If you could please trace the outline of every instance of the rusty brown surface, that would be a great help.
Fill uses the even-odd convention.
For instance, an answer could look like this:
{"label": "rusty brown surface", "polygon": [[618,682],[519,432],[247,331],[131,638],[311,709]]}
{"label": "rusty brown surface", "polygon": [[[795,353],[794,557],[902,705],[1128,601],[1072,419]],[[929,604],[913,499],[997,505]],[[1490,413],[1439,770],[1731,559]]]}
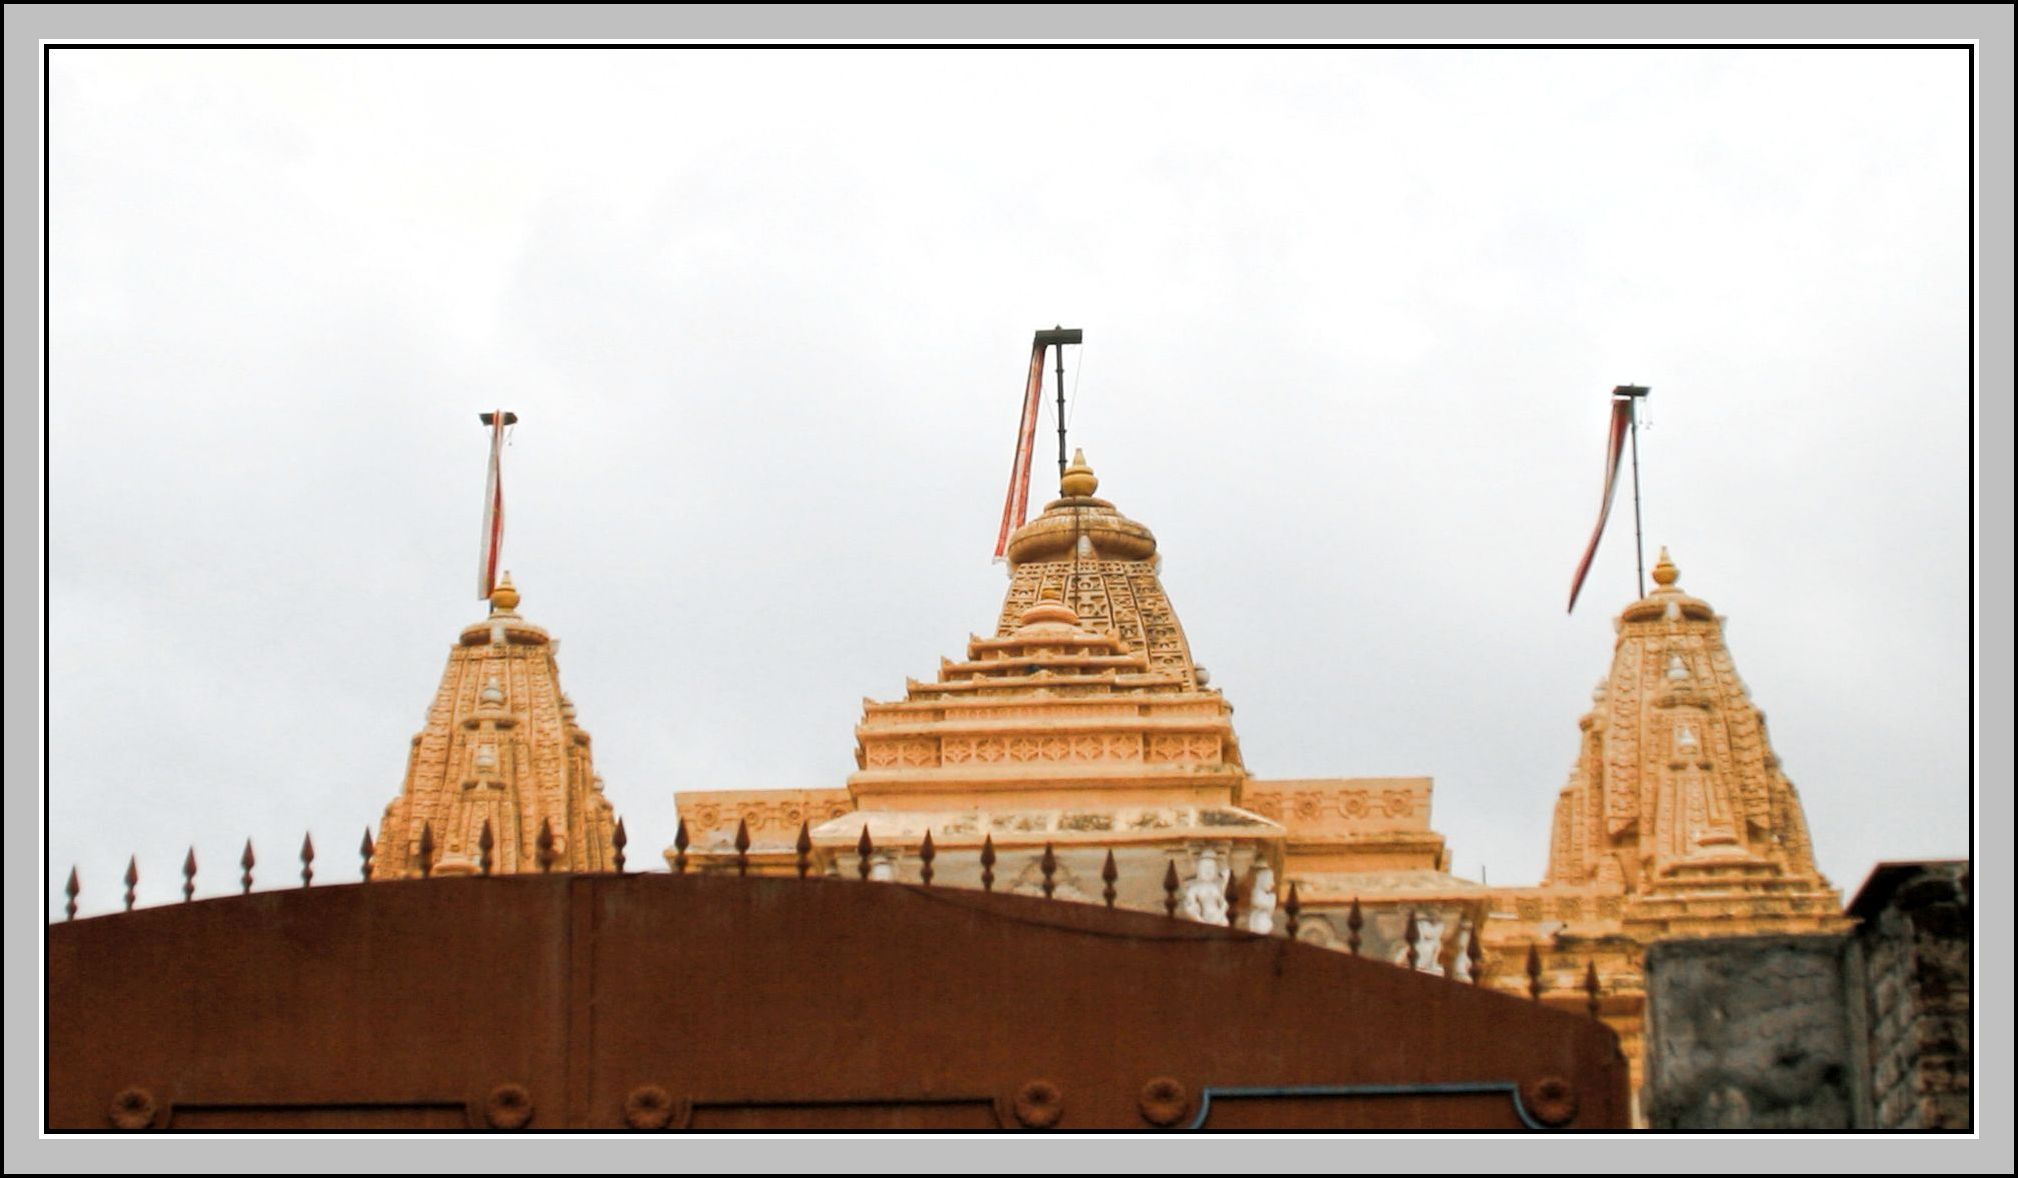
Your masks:
{"label": "rusty brown surface", "polygon": [[1627,1072],[1612,1031],[1573,1013],[1316,947],[1088,904],[856,880],[554,874],[399,881],[258,893],[81,920],[49,927],[48,1128],[59,1130],[169,1129],[765,1130],[800,1129],[1140,1130],[1625,1128]]}

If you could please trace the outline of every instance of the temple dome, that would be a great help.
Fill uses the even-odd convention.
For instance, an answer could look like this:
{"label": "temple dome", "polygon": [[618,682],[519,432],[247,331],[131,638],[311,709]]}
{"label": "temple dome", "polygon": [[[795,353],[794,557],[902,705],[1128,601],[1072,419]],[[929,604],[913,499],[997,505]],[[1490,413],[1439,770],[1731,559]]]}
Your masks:
{"label": "temple dome", "polygon": [[1012,534],[1006,550],[1011,567],[1036,562],[1073,559],[1075,552],[1082,558],[1104,560],[1148,560],[1156,554],[1156,539],[1147,527],[1122,515],[1109,500],[1092,497],[1100,482],[1080,451],[1061,479],[1061,497],[1048,503],[1040,515]]}

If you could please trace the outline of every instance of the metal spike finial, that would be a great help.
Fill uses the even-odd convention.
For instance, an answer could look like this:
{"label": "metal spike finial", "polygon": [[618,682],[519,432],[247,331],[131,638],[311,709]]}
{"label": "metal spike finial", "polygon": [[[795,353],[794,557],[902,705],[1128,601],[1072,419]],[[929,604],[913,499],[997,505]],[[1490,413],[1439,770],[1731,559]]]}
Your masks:
{"label": "metal spike finial", "polygon": [[614,863],[615,871],[619,874],[624,874],[626,861],[625,851],[628,841],[628,837],[623,818],[619,817],[612,836],[612,845],[614,853]]}
{"label": "metal spike finial", "polygon": [[1163,888],[1165,893],[1164,906],[1168,917],[1175,918],[1178,905],[1178,894],[1180,882],[1175,860],[1171,859],[1166,861],[1166,871],[1163,881]]}
{"label": "metal spike finial", "polygon": [[860,878],[866,881],[870,873],[870,862],[874,847],[870,834],[869,826],[865,822],[857,844],[858,860],[858,874]]}
{"label": "metal spike finial", "polygon": [[125,887],[124,900],[124,907],[126,911],[131,911],[135,902],[138,877],[137,866],[137,856],[130,856],[129,865],[124,876]]}
{"label": "metal spike finial", "polygon": [[315,852],[310,835],[306,831],[300,852],[302,867],[301,877],[304,887],[312,886],[313,871],[312,864],[315,857]]}
{"label": "metal spike finial", "polygon": [[252,841],[249,837],[246,841],[239,863],[242,869],[241,883],[242,887],[242,894],[249,894],[253,883],[253,871],[256,861]]}
{"label": "metal spike finial", "polygon": [[540,830],[536,840],[536,846],[539,869],[543,873],[550,873],[556,857],[554,851],[555,838],[549,818],[543,818]]}
{"label": "metal spike finial", "polygon": [[478,841],[479,855],[479,869],[482,876],[491,876],[494,866],[494,856],[495,838],[491,821],[486,817],[480,830]]}
{"label": "metal spike finial", "polygon": [[1055,890],[1055,873],[1058,865],[1052,843],[1046,842],[1039,864],[1042,880],[1041,884],[1043,896],[1047,899],[1053,898]]}
{"label": "metal spike finial", "polygon": [[419,844],[419,868],[422,879],[430,877],[433,869],[435,845],[430,822],[424,822]]}
{"label": "metal spike finial", "polygon": [[930,887],[934,873],[932,863],[937,854],[929,827],[925,833],[918,853],[920,861],[920,878],[923,886]]}
{"label": "metal spike finial", "polygon": [[674,865],[676,874],[685,874],[687,867],[687,850],[691,843],[686,820],[682,818],[679,822],[674,841],[675,853]]}
{"label": "metal spike finial", "polygon": [[1473,985],[1482,985],[1484,979],[1482,946],[1477,924],[1473,923],[1470,929],[1466,953],[1469,964],[1469,975]]}
{"label": "metal spike finial", "polygon": [[1414,970],[1418,968],[1419,960],[1418,943],[1420,939],[1420,933],[1416,912],[1411,909],[1404,931],[1404,939],[1406,946],[1406,963],[1409,969]]}
{"label": "metal spike finial", "polygon": [[363,881],[368,882],[372,879],[373,869],[373,861],[375,854],[375,845],[370,829],[366,828],[359,850],[361,861],[361,876]]}
{"label": "metal spike finial", "polygon": [[1587,996],[1587,1011],[1594,1020],[1600,1016],[1600,980],[1593,960],[1588,960],[1584,983]]}
{"label": "metal spike finial", "polygon": [[1364,919],[1359,899],[1355,896],[1347,917],[1348,941],[1348,952],[1353,955],[1358,955],[1362,944],[1361,931],[1364,926]]}
{"label": "metal spike finial", "polygon": [[1296,940],[1299,932],[1301,906],[1296,883],[1292,881],[1289,888],[1289,892],[1284,905],[1286,920],[1285,931],[1289,939]]}
{"label": "metal spike finial", "polygon": [[746,819],[739,818],[734,844],[737,856],[736,860],[738,875],[747,877],[749,864],[748,851],[751,845],[751,841]]}
{"label": "metal spike finial", "polygon": [[803,821],[795,846],[797,875],[801,879],[805,879],[810,872],[812,843],[810,836],[809,821]]}
{"label": "metal spike finial", "polygon": [[1118,870],[1112,849],[1107,851],[1101,874],[1104,886],[1102,894],[1105,906],[1110,909],[1114,907],[1117,897],[1116,881],[1118,880]]}
{"label": "metal spike finial", "polygon": [[74,920],[77,909],[76,899],[81,890],[77,868],[73,865],[65,886],[66,902],[66,920]]}
{"label": "metal spike finial", "polygon": [[184,903],[193,901],[194,881],[197,869],[193,846],[188,849],[182,868],[184,879],[183,889]]}
{"label": "metal spike finial", "polygon": [[991,892],[995,879],[993,867],[998,859],[992,841],[992,834],[986,834],[984,838],[984,843],[980,856],[980,861],[982,868],[981,880],[984,891]]}
{"label": "metal spike finial", "polygon": [[1529,991],[1531,999],[1540,1002],[1544,991],[1542,972],[1542,963],[1537,945],[1530,943],[1526,960],[1526,970],[1529,980]]}

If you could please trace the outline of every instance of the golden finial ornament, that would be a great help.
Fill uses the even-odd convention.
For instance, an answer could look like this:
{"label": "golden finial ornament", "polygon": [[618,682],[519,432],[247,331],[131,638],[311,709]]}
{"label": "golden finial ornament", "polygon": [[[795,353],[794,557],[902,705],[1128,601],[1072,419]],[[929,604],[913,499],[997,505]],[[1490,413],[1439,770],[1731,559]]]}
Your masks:
{"label": "golden finial ornament", "polygon": [[1061,477],[1061,495],[1070,498],[1091,497],[1099,486],[1099,480],[1087,463],[1082,449],[1075,449],[1073,460]]}
{"label": "golden finial ornament", "polygon": [[1678,579],[1679,571],[1677,567],[1672,561],[1665,546],[1663,546],[1652,574],[1653,578],[1658,585],[1664,588],[1672,587]]}
{"label": "golden finial ornament", "polygon": [[502,576],[499,582],[490,595],[490,603],[494,610],[504,612],[514,611],[520,600],[520,595],[513,584],[508,570]]}

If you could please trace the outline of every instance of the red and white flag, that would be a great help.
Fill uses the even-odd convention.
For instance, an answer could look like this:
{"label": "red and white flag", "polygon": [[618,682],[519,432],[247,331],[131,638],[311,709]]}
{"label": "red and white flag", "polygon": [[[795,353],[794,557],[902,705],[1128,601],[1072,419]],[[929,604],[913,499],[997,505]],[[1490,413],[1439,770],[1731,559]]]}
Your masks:
{"label": "red and white flag", "polygon": [[496,587],[500,560],[504,513],[500,473],[500,461],[506,425],[516,420],[515,415],[498,410],[481,416],[492,432],[488,467],[479,576],[479,598],[487,600]]}
{"label": "red and white flag", "polygon": [[1027,521],[1028,494],[1043,375],[1042,369],[1046,344],[1040,341],[1033,344],[1012,472],[994,556],[997,562],[1005,559],[1007,542],[1013,532]]}
{"label": "red and white flag", "polygon": [[1613,401],[1601,510],[1587,549],[1575,572],[1567,611],[1572,611],[1598,548],[1614,496],[1624,444],[1633,416],[1633,398],[1616,396]]}

